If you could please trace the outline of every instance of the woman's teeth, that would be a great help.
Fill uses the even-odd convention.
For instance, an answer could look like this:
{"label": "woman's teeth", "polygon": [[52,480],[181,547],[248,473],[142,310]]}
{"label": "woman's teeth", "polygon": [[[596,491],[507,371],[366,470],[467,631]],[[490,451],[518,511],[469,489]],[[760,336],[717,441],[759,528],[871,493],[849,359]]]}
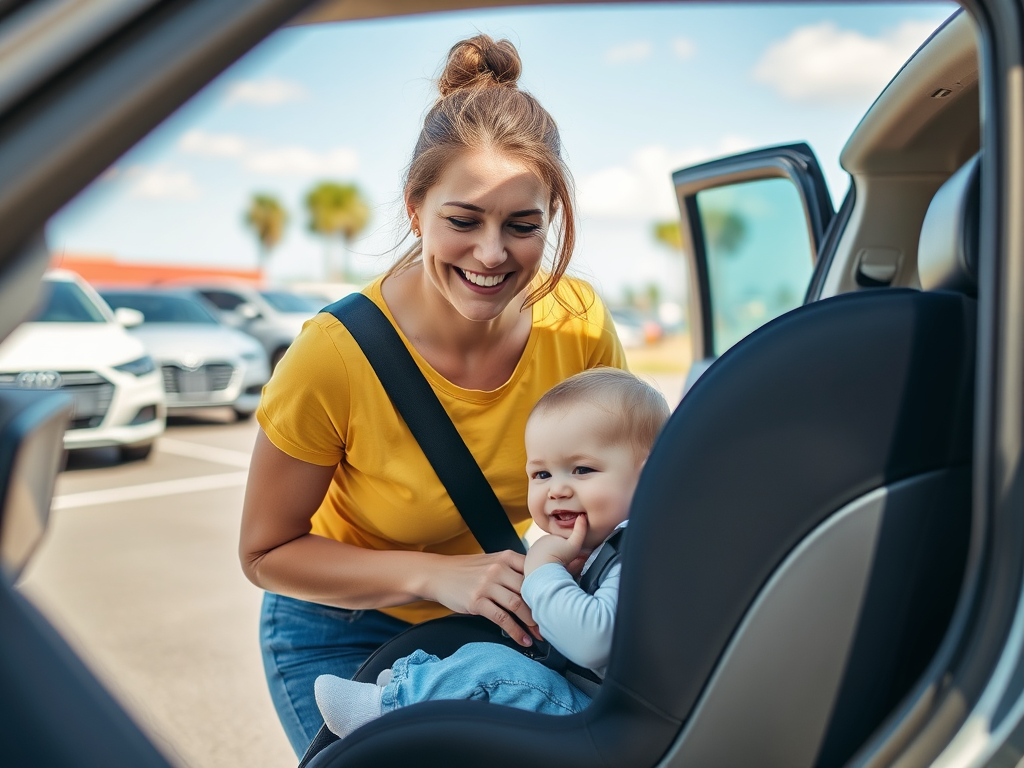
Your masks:
{"label": "woman's teeth", "polygon": [[504,281],[510,273],[506,273],[499,275],[485,275],[468,271],[462,269],[456,268],[463,277],[468,281],[481,287],[492,287]]}

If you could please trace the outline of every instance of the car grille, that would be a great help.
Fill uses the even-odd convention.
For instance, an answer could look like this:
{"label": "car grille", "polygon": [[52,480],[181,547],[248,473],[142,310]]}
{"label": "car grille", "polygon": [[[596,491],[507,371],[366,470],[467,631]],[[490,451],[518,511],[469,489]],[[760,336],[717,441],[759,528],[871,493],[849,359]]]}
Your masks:
{"label": "car grille", "polygon": [[183,399],[201,399],[209,393],[226,390],[234,373],[234,367],[224,363],[215,363],[201,366],[194,370],[188,370],[176,365],[162,365],[162,372],[165,391],[170,394],[177,394]]}
{"label": "car grille", "polygon": [[[111,404],[115,389],[114,385],[98,373],[90,371],[75,371],[71,372],[59,372],[61,383],[57,389],[71,395],[73,399],[73,410],[69,429],[77,429],[94,428],[100,426]],[[0,388],[21,388],[17,381],[20,373],[0,373]]]}

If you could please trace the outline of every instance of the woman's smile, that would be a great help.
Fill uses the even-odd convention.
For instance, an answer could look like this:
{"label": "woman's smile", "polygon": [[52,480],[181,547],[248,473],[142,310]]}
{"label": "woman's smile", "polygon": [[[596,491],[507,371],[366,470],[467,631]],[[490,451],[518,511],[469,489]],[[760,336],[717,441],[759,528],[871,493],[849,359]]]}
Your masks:
{"label": "woman's smile", "polygon": [[470,289],[478,293],[489,294],[498,293],[507,283],[513,284],[508,280],[515,272],[506,272],[498,274],[487,274],[472,271],[453,266],[454,271],[460,276]]}

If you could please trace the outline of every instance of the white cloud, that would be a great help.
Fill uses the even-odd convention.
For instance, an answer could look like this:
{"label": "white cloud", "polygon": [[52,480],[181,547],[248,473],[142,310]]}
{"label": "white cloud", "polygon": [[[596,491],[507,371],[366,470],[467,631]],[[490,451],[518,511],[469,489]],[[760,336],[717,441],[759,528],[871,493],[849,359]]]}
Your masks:
{"label": "white cloud", "polygon": [[129,194],[134,197],[155,199],[188,200],[201,196],[201,188],[188,172],[171,168],[167,166],[153,166],[135,165],[129,167],[122,173],[111,174],[110,178],[122,176],[130,184]]}
{"label": "white cloud", "polygon": [[577,185],[580,210],[584,215],[601,219],[650,220],[675,217],[678,213],[671,177],[672,171],[715,157],[753,148],[754,142],[740,136],[725,136],[713,147],[695,147],[674,151],[658,145],[644,147],[633,153],[625,164],[604,169],[581,178]]}
{"label": "white cloud", "polygon": [[916,49],[935,29],[939,22],[927,21],[906,21],[876,37],[869,37],[857,31],[839,29],[833,22],[827,21],[794,29],[787,37],[770,45],[753,70],[754,80],[770,85],[788,100],[817,103],[858,103],[876,96]]}
{"label": "white cloud", "polygon": [[358,155],[353,149],[338,147],[321,152],[297,145],[279,146],[268,146],[257,140],[234,134],[218,134],[197,130],[191,130],[182,135],[177,147],[183,152],[200,156],[236,159],[242,168],[253,173],[271,175],[350,175],[358,168]]}
{"label": "white cloud", "polygon": [[648,41],[634,41],[610,48],[605,53],[605,62],[612,64],[616,64],[643,60],[649,57],[653,51],[653,44]]}
{"label": "white cloud", "polygon": [[240,157],[246,155],[251,142],[243,137],[233,134],[213,134],[195,129],[187,132],[179,139],[178,148],[187,153],[215,157]]}
{"label": "white cloud", "polygon": [[693,58],[696,54],[697,49],[695,44],[691,39],[681,37],[672,40],[672,49],[675,57],[681,59],[688,59]]}
{"label": "white cloud", "polygon": [[262,106],[274,106],[304,99],[307,95],[306,89],[299,83],[279,78],[266,78],[257,80],[240,80],[232,83],[228,91],[227,98],[228,103],[244,103]]}
{"label": "white cloud", "polygon": [[243,167],[254,172],[278,175],[347,175],[353,173],[358,165],[358,156],[353,150],[345,148],[336,148],[320,153],[298,146],[286,146],[255,151],[243,160]]}

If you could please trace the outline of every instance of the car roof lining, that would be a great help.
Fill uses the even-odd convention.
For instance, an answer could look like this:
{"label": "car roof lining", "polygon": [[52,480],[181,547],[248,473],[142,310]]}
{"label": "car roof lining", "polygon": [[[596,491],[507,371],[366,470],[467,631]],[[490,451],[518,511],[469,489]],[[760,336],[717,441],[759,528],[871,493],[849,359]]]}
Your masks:
{"label": "car roof lining", "polygon": [[[978,35],[975,23],[968,13],[959,10],[918,50],[874,102],[848,140],[840,156],[840,165],[851,174],[857,198],[850,220],[839,241],[818,297],[822,298],[860,289],[857,277],[860,263],[880,248],[893,254],[897,270],[891,286],[920,287],[917,270],[917,248],[923,219],[935,191],[980,149],[981,130],[978,73]],[[941,87],[950,91],[948,97],[933,97]]]}
{"label": "car roof lining", "polygon": [[448,11],[477,10],[496,8],[510,8],[536,5],[559,6],[581,4],[591,5],[600,4],[621,4],[622,0],[521,0],[433,0],[426,9],[423,0],[323,0],[297,16],[290,24],[297,25],[404,16],[411,16]]}
{"label": "car roof lining", "polygon": [[[840,165],[851,174],[901,174],[927,172],[951,174],[978,150],[980,142],[978,83],[977,29],[968,13],[958,12],[907,63],[875,101],[848,140],[840,156]],[[943,91],[950,91],[946,97],[936,96]]]}

